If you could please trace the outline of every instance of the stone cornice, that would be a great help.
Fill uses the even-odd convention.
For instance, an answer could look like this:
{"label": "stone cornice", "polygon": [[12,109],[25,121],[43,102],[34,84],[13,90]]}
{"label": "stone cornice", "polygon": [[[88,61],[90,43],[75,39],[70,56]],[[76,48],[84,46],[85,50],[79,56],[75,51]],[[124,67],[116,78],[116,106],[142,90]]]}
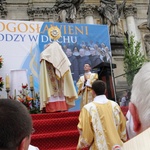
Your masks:
{"label": "stone cornice", "polygon": [[50,16],[54,14],[56,14],[56,13],[52,8],[48,7],[30,7],[27,9],[27,13],[29,17],[33,19],[37,17],[43,18],[44,15]]}
{"label": "stone cornice", "polygon": [[124,56],[124,49],[115,49],[113,50],[112,51],[112,56]]}

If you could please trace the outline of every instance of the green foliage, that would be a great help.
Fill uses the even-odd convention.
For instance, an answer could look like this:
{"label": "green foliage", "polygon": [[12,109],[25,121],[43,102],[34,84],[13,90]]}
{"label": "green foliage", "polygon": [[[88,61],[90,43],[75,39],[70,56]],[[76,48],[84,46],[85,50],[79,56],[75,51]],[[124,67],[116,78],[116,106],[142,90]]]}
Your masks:
{"label": "green foliage", "polygon": [[135,43],[134,37],[135,36],[131,35],[129,41],[130,39],[129,45],[127,39],[124,40],[125,55],[124,56],[124,70],[126,74],[126,77],[128,85],[131,86],[133,81],[133,79],[135,75],[141,67],[143,64],[143,63],[147,61],[146,57],[140,52],[141,43],[137,41]]}
{"label": "green foliage", "polygon": [[3,63],[3,59],[1,55],[0,57],[0,68],[2,68]]}
{"label": "green foliage", "polygon": [[19,95],[14,94],[16,95],[13,97],[9,96],[10,99],[15,99],[21,102],[26,106],[28,110],[31,114],[35,114],[40,113],[40,107],[39,103],[40,99],[39,94],[37,93],[34,94],[34,91],[29,90],[28,88],[28,84],[24,85],[22,83],[22,90],[19,91]]}

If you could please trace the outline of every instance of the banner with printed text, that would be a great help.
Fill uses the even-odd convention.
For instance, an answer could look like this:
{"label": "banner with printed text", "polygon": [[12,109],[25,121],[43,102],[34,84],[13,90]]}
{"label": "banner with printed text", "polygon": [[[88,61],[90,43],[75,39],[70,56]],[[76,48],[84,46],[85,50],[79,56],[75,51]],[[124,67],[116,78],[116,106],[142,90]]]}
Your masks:
{"label": "banner with printed text", "polygon": [[[0,20],[0,54],[3,58],[3,66],[0,70],[0,75],[5,79],[6,74],[10,75],[10,72],[14,70],[26,70],[27,74],[27,80],[29,80],[29,77],[32,73],[34,80],[34,87],[37,92],[39,89],[39,81],[40,59],[40,54],[45,48],[49,44],[53,42],[48,33],[51,26],[56,26],[60,29],[61,33],[61,37],[56,41],[61,45],[64,52],[68,57],[71,63],[71,69],[74,82],[78,82],[77,81],[80,75],[84,73],[83,67],[85,63],[91,64],[92,68],[102,62],[111,62],[111,54],[110,39],[108,31],[108,27],[104,25],[75,24],[61,23],[42,22],[24,21]],[[5,89],[2,91],[5,92]]]}

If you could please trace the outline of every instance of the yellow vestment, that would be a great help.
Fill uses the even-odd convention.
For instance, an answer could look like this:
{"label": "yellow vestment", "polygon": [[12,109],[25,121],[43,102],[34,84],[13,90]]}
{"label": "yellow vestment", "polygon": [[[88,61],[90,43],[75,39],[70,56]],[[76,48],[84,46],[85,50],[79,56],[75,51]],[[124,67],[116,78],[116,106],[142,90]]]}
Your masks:
{"label": "yellow vestment", "polygon": [[126,120],[119,106],[116,102],[108,100],[107,101],[106,103],[98,103],[94,101],[88,104],[83,107],[80,113],[79,118],[78,128],[80,132],[80,135],[77,147],[77,150],[82,150],[82,149],[87,147],[91,150],[112,150],[116,148],[118,148],[118,150],[122,147],[123,143],[122,141],[126,141],[127,140],[126,131]]}
{"label": "yellow vestment", "polygon": [[85,80],[84,76],[81,76],[78,81],[77,83],[78,91],[78,95],[81,95],[82,96],[81,105],[80,103],[80,108],[82,108],[85,104],[89,104],[88,103],[93,101],[92,91],[91,86],[94,81],[98,79],[98,74],[96,73],[90,73],[88,74],[89,78],[88,76],[88,80],[85,86],[84,84]]}
{"label": "yellow vestment", "polygon": [[67,110],[67,109],[75,106],[75,104],[74,100],[78,98],[78,96],[75,88],[74,85],[70,69],[70,62],[67,57],[64,53],[61,47],[57,42],[54,42],[48,46],[41,54],[40,76],[40,108],[41,110],[46,107],[46,111],[48,112],[63,111]]}

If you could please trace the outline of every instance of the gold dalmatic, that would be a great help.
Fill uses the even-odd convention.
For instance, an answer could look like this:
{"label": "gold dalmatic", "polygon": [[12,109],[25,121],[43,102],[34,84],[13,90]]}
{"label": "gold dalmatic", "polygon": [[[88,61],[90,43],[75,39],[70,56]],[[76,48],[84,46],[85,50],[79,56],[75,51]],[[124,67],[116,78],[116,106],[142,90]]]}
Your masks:
{"label": "gold dalmatic", "polygon": [[48,30],[48,34],[50,38],[54,40],[58,40],[61,36],[61,33],[60,29],[56,26],[51,26]]}

